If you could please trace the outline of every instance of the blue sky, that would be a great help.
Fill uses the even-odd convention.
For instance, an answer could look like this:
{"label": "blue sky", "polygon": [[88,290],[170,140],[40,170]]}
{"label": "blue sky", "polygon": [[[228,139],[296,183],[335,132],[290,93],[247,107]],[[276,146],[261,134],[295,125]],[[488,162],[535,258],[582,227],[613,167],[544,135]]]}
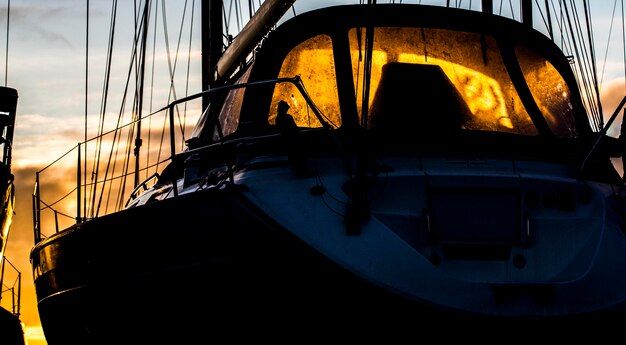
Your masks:
{"label": "blue sky", "polygon": [[[18,204],[9,246],[8,257],[22,273],[22,320],[29,326],[38,326],[38,321],[28,255],[33,244],[31,210],[31,194],[34,181],[34,172],[64,153],[83,139],[85,96],[85,31],[86,0],[10,0],[10,10],[7,16],[8,0],[0,0],[0,83],[7,79],[7,85],[18,90],[19,96],[14,144],[13,168],[16,175]],[[625,92],[621,18],[621,9],[618,5],[610,42],[608,42],[614,1],[591,0],[591,11],[594,29],[598,70],[603,69],[603,100],[606,105],[605,112],[610,114]],[[110,15],[112,1],[90,1],[89,76],[89,113],[95,117],[99,109]],[[132,0],[119,1],[120,25],[125,26],[116,32],[119,41],[116,49],[127,52],[131,42],[127,37],[132,27]],[[167,0],[171,50],[175,46],[178,22],[182,15],[182,0]],[[195,44],[191,59],[191,92],[199,92],[199,45]],[[160,79],[154,79],[160,90],[156,95],[154,107],[165,105],[169,83],[166,73],[158,73]],[[120,85],[127,72],[128,57],[124,56],[115,61],[111,80]],[[313,0],[297,2],[296,12],[309,6]],[[511,12],[508,3],[502,9],[505,14],[514,12],[519,6],[515,1]],[[167,59],[163,55],[160,59],[162,71],[166,71]],[[9,47],[6,55],[7,17],[9,21]],[[480,6],[480,1],[467,1],[463,4],[472,3],[473,8]],[[445,1],[422,1],[422,3],[445,3]],[[200,0],[196,0],[196,10],[199,11]],[[316,0],[316,5],[329,2]],[[199,31],[195,31],[197,35],[193,40],[199,40]],[[606,63],[607,43],[610,43]],[[4,69],[8,55],[8,70]],[[179,67],[185,66],[181,60]]]}

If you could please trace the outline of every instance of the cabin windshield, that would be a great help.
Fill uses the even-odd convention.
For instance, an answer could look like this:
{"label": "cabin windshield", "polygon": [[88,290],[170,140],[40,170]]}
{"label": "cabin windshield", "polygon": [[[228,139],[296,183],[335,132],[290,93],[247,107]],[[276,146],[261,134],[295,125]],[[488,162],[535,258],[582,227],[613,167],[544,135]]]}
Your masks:
{"label": "cabin windshield", "polygon": [[[353,28],[348,32],[355,104],[361,124],[371,129],[377,122],[376,116],[398,116],[391,111],[401,111],[404,118],[411,117],[417,118],[445,116],[440,114],[442,108],[457,112],[461,120],[459,126],[465,130],[506,132],[529,136],[538,135],[538,130],[525,107],[503,62],[496,39],[488,35],[442,29],[378,27],[374,33],[370,83],[368,93],[364,91],[365,28]],[[341,126],[341,121],[335,61],[332,38],[326,35],[318,35],[304,41],[286,55],[278,77],[300,76],[310,96],[335,127]],[[577,137],[569,89],[563,78],[547,60],[525,47],[518,46],[515,51],[528,86],[550,129],[559,137],[570,138]],[[290,102],[290,111],[300,127],[321,127],[294,86],[286,83],[275,86],[268,123],[274,124],[276,106],[281,99]],[[367,119],[363,119],[363,97],[367,97]],[[451,109],[451,99],[458,109]],[[393,75],[401,80],[391,81]],[[428,120],[426,124],[438,123]]]}
{"label": "cabin windshield", "polygon": [[[287,78],[300,77],[308,95],[332,127],[338,129],[346,120],[345,116],[356,115],[361,126],[399,136],[404,128],[411,128],[412,133],[434,136],[455,130],[511,133],[526,136],[536,136],[539,132],[538,128],[548,128],[559,138],[578,138],[570,90],[563,77],[552,64],[538,53],[523,46],[515,46],[512,56],[517,58],[524,79],[514,83],[505,65],[496,38],[485,34],[442,29],[405,27],[377,27],[374,32],[369,87],[365,86],[366,33],[364,28],[353,28],[343,33],[321,34],[310,37],[287,52],[276,74],[267,77]],[[290,113],[299,127],[317,128],[322,126],[307,103],[306,99],[294,84],[285,82],[273,85],[269,111],[264,119],[270,126],[275,124],[276,111],[279,101],[287,101]],[[244,90],[238,89],[230,92],[220,112],[219,121],[223,135],[227,136],[237,131]],[[532,119],[516,88],[525,81],[535,103],[531,108],[539,109],[543,117]],[[352,76],[350,82],[337,83],[337,75]],[[348,36],[347,45],[336,41],[347,42],[339,38],[346,32]],[[238,82],[246,82],[251,74],[245,73]],[[215,141],[219,137],[215,131],[212,136]],[[349,104],[340,104],[340,99]]]}
{"label": "cabin windshield", "polygon": [[[374,117],[379,114],[390,115],[386,111],[376,108],[381,104],[385,104],[387,109],[392,101],[395,106],[390,109],[405,109],[405,116],[443,116],[438,109],[449,106],[450,101],[457,102],[459,108],[469,108],[470,115],[466,109],[458,109],[462,129],[509,132],[526,135],[536,135],[538,132],[516,91],[503,62],[495,38],[480,34],[437,29],[415,28],[376,28],[374,35],[370,89],[368,103],[368,118],[366,123],[370,126],[377,122]],[[350,40],[354,80],[356,87],[357,102],[361,104],[364,95],[363,84],[363,61],[365,42],[364,29],[356,28],[349,33]],[[401,91],[387,84],[381,84],[381,80],[390,80],[391,76],[384,76],[385,66],[400,63],[405,65],[398,73],[404,82]],[[361,117],[364,111],[358,110]],[[444,87],[451,84],[455,87]],[[378,99],[384,97],[384,102]]]}

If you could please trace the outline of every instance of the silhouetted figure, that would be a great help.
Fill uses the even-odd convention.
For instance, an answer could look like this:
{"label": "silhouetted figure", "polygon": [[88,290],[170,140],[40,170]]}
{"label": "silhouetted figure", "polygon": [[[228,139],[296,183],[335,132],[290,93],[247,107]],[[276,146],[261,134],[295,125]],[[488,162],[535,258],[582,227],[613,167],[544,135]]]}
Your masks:
{"label": "silhouetted figure", "polygon": [[287,151],[289,163],[296,174],[300,175],[306,173],[307,167],[306,159],[303,154],[303,150],[298,133],[299,129],[292,116],[288,112],[290,107],[287,102],[281,100],[278,104],[277,109],[276,124],[283,136]]}
{"label": "silhouetted figure", "polygon": [[292,116],[288,114],[289,106],[287,102],[281,100],[278,104],[277,110],[276,123],[280,130],[282,134],[292,135],[297,132],[298,128]]}

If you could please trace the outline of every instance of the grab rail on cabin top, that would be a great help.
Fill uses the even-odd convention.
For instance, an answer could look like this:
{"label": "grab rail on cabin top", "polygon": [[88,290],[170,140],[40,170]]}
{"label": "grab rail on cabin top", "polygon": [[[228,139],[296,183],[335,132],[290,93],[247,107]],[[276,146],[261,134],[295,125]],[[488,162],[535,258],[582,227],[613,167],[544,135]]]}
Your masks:
{"label": "grab rail on cabin top", "polygon": [[[626,103],[626,94],[620,102],[607,122],[602,128],[592,146],[582,162],[580,170],[583,171],[588,160],[592,155],[598,146],[599,142],[604,138],[608,130],[616,119],[619,114],[623,110]],[[625,125],[626,123],[623,117],[622,124],[620,130],[620,135],[619,140],[626,140],[624,132],[626,128]],[[625,152],[620,152],[623,161],[625,158]],[[624,171],[622,178],[626,177],[626,171]],[[624,150],[624,147],[620,147],[621,150]]]}
{"label": "grab rail on cabin top", "polygon": [[[53,162],[35,173],[35,184],[32,196],[34,240],[35,245],[48,236],[42,233],[42,224],[41,211],[46,210],[53,212],[53,216],[55,232],[59,232],[62,227],[59,223],[59,215],[76,223],[80,223],[92,218],[97,218],[100,207],[100,203],[104,194],[104,185],[109,182],[109,195],[106,200],[107,208],[110,199],[111,189],[110,185],[116,180],[124,185],[125,179],[140,173],[139,171],[132,172],[110,177],[105,174],[105,178],[100,181],[96,180],[91,182],[83,181],[83,171],[81,167],[87,162],[81,156],[82,149],[89,141],[100,140],[105,136],[114,134],[126,127],[131,126],[141,120],[134,120],[125,125],[78,144]],[[169,162],[180,156],[186,156],[204,148],[201,148],[176,153],[176,145],[175,108],[180,104],[205,97],[210,97],[214,94],[235,89],[281,83],[291,83],[297,88],[323,128],[330,129],[334,126],[322,113],[310,97],[299,75],[292,78],[282,78],[217,87],[194,94],[174,101],[162,108],[144,117],[143,120],[157,114],[166,112],[169,123],[169,136],[170,152],[169,156],[161,160],[157,156],[157,162],[143,168],[141,172],[153,168],[158,169],[159,165]],[[40,175],[48,169],[57,164],[75,150],[77,151],[76,170],[76,186],[54,202],[48,203],[42,199],[41,182]],[[64,212],[55,209],[55,205],[74,193],[76,194],[76,217],[72,216]],[[90,191],[92,199],[91,209],[92,217],[86,217],[86,200],[81,193]],[[125,199],[136,195],[138,188],[154,177],[154,173],[142,182],[133,187],[133,191]],[[97,209],[94,203],[99,185],[101,189]],[[177,194],[176,181],[172,181],[175,197]],[[81,203],[85,203],[85,209],[81,209]],[[224,139],[220,134],[220,142]],[[68,176],[61,172],[61,176]],[[232,180],[232,171],[229,171]],[[124,205],[124,207],[128,204],[128,200]],[[60,179],[59,183],[65,182]],[[219,125],[217,120],[215,125]]]}

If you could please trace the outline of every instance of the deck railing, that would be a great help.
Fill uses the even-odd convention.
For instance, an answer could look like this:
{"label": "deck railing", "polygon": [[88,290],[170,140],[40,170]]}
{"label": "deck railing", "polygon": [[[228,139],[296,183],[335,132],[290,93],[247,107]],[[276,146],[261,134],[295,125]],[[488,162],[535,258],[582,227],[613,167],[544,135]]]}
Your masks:
{"label": "deck railing", "polygon": [[[309,96],[299,76],[291,78],[283,78],[217,87],[179,99],[139,120],[134,119],[122,126],[118,125],[115,129],[78,144],[49,165],[36,172],[34,190],[32,195],[34,236],[35,244],[54,233],[42,230],[53,228],[55,233],[72,225],[123,209],[128,203],[130,197],[136,197],[149,182],[154,181],[160,170],[186,150],[185,143],[199,117],[202,98],[208,97],[209,102],[214,95],[236,89],[284,83],[291,83],[297,88],[320,123],[326,128],[332,127],[328,122]],[[140,130],[146,132],[136,137],[139,122],[157,122],[164,125],[159,128],[160,133],[153,133],[151,126]],[[135,165],[137,169],[130,169],[132,156],[143,161]],[[185,112],[192,112],[197,115],[182,122]],[[142,156],[137,154],[144,145],[148,153]],[[102,163],[101,155],[107,158],[106,164]],[[101,151],[105,148],[109,149],[107,156]],[[125,143],[120,142],[122,137],[128,138]],[[73,184],[69,176],[76,176]],[[178,192],[174,188],[174,196]]]}
{"label": "deck railing", "polygon": [[[123,209],[129,196],[140,183],[141,179],[147,179],[164,167],[176,155],[182,151],[200,113],[199,99],[203,94],[199,93],[172,103],[161,109],[139,119],[135,117],[122,125],[116,124],[114,129],[77,144],[59,158],[36,173],[34,189],[32,197],[33,207],[33,220],[35,243],[66,227]],[[43,232],[43,228],[55,230]]]}
{"label": "deck railing", "polygon": [[[0,285],[1,289],[0,294],[0,306],[1,306],[19,318],[21,311],[21,272],[5,257],[1,260]],[[10,266],[8,272],[6,265]]]}

